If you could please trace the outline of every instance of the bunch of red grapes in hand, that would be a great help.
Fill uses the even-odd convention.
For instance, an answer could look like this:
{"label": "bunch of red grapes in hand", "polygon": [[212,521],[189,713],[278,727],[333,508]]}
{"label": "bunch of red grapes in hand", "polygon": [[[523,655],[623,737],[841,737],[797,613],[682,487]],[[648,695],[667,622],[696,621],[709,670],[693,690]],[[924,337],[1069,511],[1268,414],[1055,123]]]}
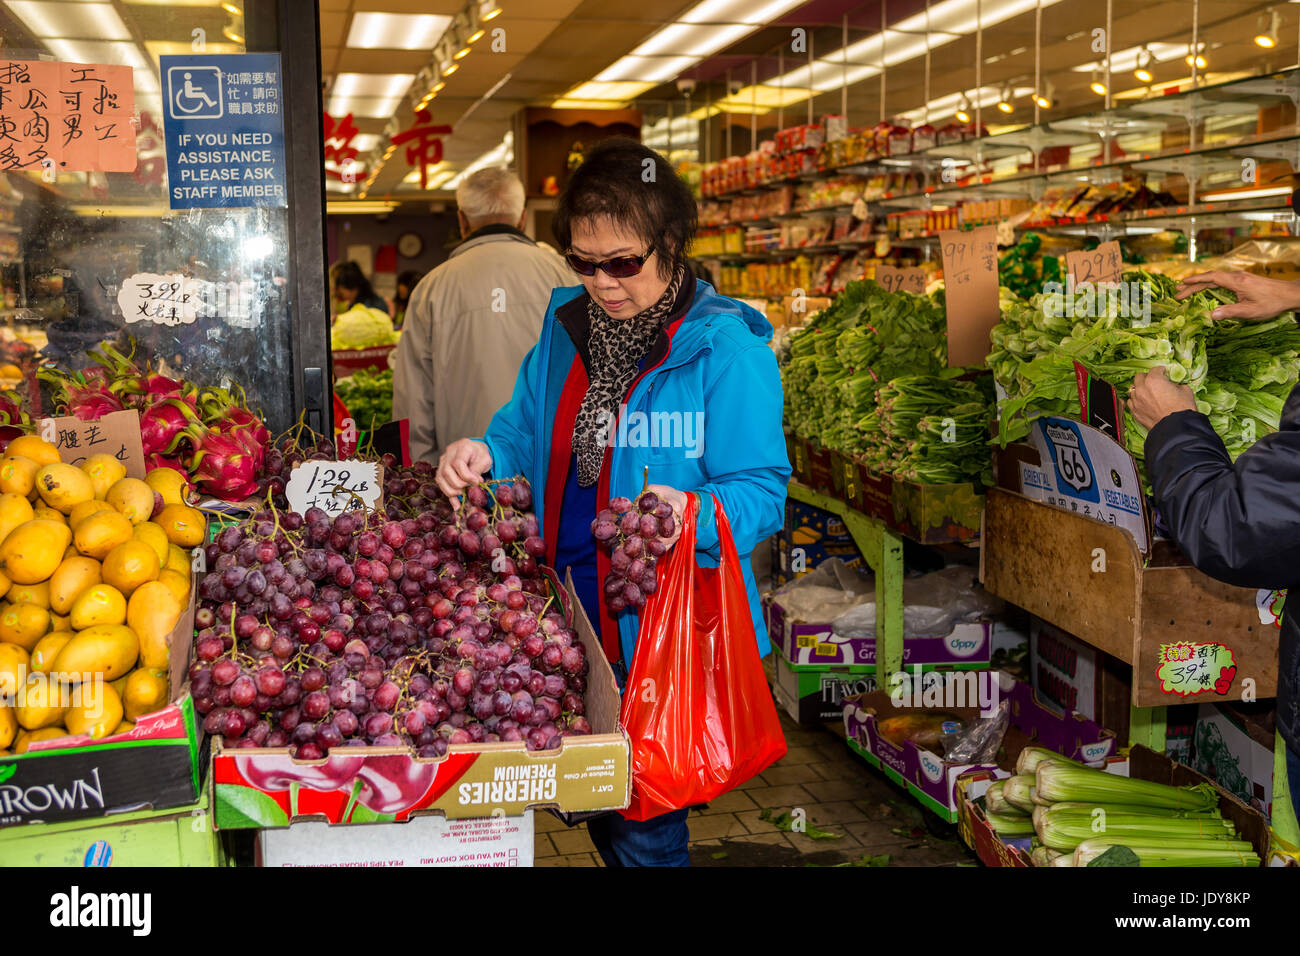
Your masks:
{"label": "bunch of red grapes in hand", "polygon": [[656,590],[656,563],[669,549],[664,539],[672,537],[676,530],[676,523],[672,506],[653,492],[645,491],[634,502],[623,496],[612,498],[607,509],[601,511],[592,522],[592,532],[599,543],[610,550],[611,570],[604,583],[607,607],[611,613],[618,613],[629,607],[643,607],[647,596]]}
{"label": "bunch of red grapes in hand", "polygon": [[208,572],[200,583],[195,662],[190,671],[191,689],[206,731],[223,736],[226,747],[290,747],[299,759],[319,759],[338,747],[408,746],[424,758],[437,758],[455,745],[522,741],[529,750],[554,749],[565,737],[592,733],[583,698],[588,670],[585,648],[551,597],[537,560],[546,551],[531,508],[531,490],[523,480],[471,487],[457,512],[432,484],[432,468],[423,461],[410,468],[392,467],[387,475],[385,513],[351,511],[332,517],[317,507],[302,515],[269,507],[220,532],[207,548]]}

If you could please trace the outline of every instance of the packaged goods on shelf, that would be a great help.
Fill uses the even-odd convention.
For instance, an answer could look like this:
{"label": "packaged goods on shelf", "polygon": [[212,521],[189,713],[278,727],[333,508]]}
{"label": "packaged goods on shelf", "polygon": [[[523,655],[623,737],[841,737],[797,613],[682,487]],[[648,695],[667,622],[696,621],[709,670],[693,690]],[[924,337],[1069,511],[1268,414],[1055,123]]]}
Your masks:
{"label": "packaged goods on shelf", "polygon": [[775,136],[775,146],[777,151],[782,154],[820,148],[826,140],[824,126],[817,124],[802,124],[778,131]]}

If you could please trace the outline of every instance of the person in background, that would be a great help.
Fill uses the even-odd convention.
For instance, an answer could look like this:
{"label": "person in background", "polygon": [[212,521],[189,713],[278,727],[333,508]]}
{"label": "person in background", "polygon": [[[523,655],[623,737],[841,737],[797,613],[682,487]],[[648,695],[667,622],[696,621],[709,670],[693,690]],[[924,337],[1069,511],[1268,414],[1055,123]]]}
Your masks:
{"label": "person in background", "polygon": [[380,310],[387,316],[390,312],[387,302],[375,292],[369,280],[355,261],[348,260],[338,263],[331,269],[330,276],[333,289],[333,297],[338,304],[337,313],[341,313],[354,305],[359,304]]}
{"label": "person in background", "polygon": [[[1215,579],[1247,588],[1300,588],[1300,385],[1286,399],[1278,431],[1263,437],[1233,462],[1207,417],[1198,411],[1192,389],[1170,382],[1162,366],[1136,377],[1127,405],[1136,420],[1149,430],[1145,445],[1146,466],[1158,508],[1176,542],[1194,566]],[[1238,302],[1214,308],[1212,318],[1264,322],[1290,310],[1300,310],[1300,284],[1243,273],[1214,271],[1185,277],[1176,295],[1181,300],[1212,286],[1234,291]],[[1300,606],[1287,601],[1280,630],[1276,709],[1277,727],[1286,746],[1287,777],[1293,805],[1300,817]]]}
{"label": "person in background", "polygon": [[394,328],[400,330],[403,324],[410,297],[414,289],[424,274],[414,270],[407,270],[400,274],[397,279],[393,308],[393,320]]}
{"label": "person in background", "polygon": [[510,398],[513,372],[537,339],[553,288],[572,282],[572,275],[558,254],[536,243],[523,232],[525,193],[519,178],[503,167],[488,167],[466,177],[457,188],[458,218],[463,239],[447,260],[425,276],[414,289],[405,316],[405,329],[391,361],[394,372],[394,420],[408,419],[411,456],[436,463],[442,447],[460,436],[482,434],[495,411]]}
{"label": "person in background", "polygon": [[[540,338],[519,369],[511,401],[497,412],[485,432],[459,433],[442,456],[435,480],[450,498],[487,473],[500,480],[522,474],[530,483],[551,567],[571,573],[578,599],[600,633],[603,649],[621,684],[634,655],[640,620],[638,609],[610,604],[599,582],[610,567],[592,535],[592,520],[613,496],[637,497],[648,469],[651,489],[681,516],[692,492],[700,499],[694,560],[701,567],[716,567],[721,556],[714,498],[723,505],[739,556],[759,654],[770,650],[749,558],[756,545],[781,526],[790,468],[782,428],[782,385],[770,342],[773,326],[753,308],[721,295],[692,274],[685,257],[697,223],[696,202],[662,155],[630,139],[608,138],[593,146],[559,198],[554,235],[582,286],[557,290],[551,298]],[[588,821],[589,835],[607,866],[688,866],[688,807],[641,822],[613,813]],[[611,424],[632,420],[683,423],[653,437]]]}

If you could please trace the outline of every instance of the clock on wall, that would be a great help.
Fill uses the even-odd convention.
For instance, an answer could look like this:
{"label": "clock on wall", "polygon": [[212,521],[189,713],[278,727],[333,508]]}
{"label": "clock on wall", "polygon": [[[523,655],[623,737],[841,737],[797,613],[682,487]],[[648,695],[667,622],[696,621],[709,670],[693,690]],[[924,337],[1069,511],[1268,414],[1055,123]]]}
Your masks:
{"label": "clock on wall", "polygon": [[397,245],[398,252],[404,257],[410,259],[417,257],[421,252],[423,248],[423,240],[416,232],[408,232],[403,234],[398,238]]}

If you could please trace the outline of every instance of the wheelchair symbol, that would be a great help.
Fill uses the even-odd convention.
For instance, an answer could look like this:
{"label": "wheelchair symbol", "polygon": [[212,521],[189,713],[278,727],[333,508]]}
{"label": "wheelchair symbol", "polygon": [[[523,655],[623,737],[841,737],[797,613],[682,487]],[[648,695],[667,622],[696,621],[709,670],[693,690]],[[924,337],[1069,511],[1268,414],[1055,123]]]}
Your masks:
{"label": "wheelchair symbol", "polygon": [[168,69],[170,93],[169,111],[173,119],[217,119],[223,116],[223,106],[221,96],[221,71],[215,67],[193,67],[172,67]]}

